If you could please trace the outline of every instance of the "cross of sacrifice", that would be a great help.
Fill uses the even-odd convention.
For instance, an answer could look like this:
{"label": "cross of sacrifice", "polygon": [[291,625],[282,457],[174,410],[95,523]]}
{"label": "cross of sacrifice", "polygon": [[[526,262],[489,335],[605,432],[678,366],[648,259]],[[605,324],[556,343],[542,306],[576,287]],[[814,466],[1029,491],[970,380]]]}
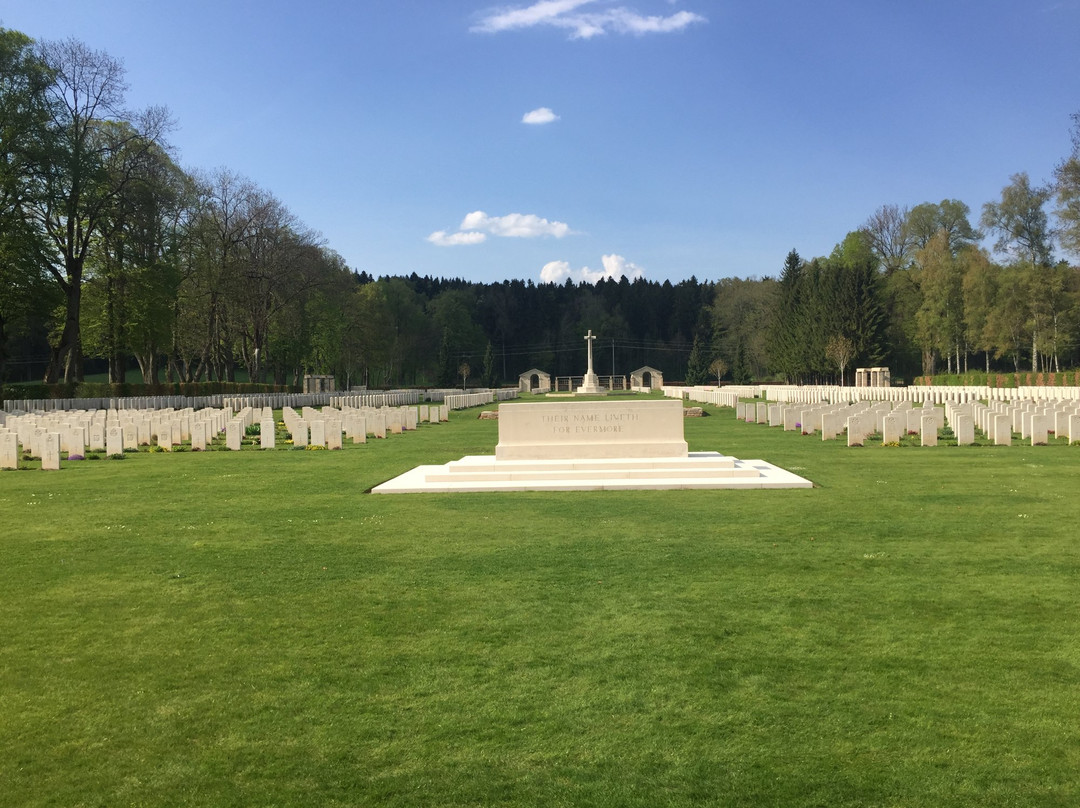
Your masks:
{"label": "cross of sacrifice", "polygon": [[588,352],[588,366],[587,373],[590,377],[594,374],[593,365],[593,342],[597,337],[593,335],[590,329],[584,338],[587,342]]}

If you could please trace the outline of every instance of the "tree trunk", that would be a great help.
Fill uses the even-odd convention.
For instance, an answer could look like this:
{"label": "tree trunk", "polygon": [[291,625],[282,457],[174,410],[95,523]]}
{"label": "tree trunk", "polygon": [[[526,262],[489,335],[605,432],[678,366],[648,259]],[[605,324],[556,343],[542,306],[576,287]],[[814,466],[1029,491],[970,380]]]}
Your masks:
{"label": "tree trunk", "polygon": [[6,322],[0,310],[0,405],[3,401],[3,386],[6,375],[6,366],[9,355],[7,348],[7,341]]}
{"label": "tree trunk", "polygon": [[81,290],[81,261],[77,269],[71,269],[68,273],[69,282],[66,292],[66,308],[65,325],[58,344],[52,348],[50,360],[44,380],[46,384],[54,384],[60,381],[67,383],[81,382],[83,378],[83,362],[80,326]]}

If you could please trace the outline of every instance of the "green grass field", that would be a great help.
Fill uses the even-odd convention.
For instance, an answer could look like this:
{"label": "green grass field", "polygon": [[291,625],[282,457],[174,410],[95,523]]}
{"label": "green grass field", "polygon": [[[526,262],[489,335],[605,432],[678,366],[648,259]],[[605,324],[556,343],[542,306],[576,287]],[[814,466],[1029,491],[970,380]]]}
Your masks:
{"label": "green grass field", "polygon": [[363,491],[415,465],[494,451],[498,423],[455,412],[451,423],[337,452],[141,453],[116,461],[65,463],[61,472],[0,472],[0,806],[928,806],[1074,806],[1080,804],[1080,559],[1077,498],[1080,447],[867,447],[859,449],[736,421],[731,410],[706,408],[714,417],[685,421],[690,448],[769,460],[816,482],[815,490],[623,492],[372,496]]}

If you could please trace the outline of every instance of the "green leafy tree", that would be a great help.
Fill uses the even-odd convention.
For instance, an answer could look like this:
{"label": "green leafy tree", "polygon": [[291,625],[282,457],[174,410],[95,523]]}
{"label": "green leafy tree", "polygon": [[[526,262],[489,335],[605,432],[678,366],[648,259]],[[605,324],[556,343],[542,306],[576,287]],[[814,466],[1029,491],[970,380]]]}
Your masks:
{"label": "green leafy tree", "polygon": [[994,358],[1008,358],[1012,360],[1015,371],[1019,371],[1023,346],[1031,341],[1031,330],[1029,326],[1029,292],[1030,288],[1029,273],[1021,264],[1001,268],[997,274],[997,292],[994,303],[987,316],[987,336],[994,346]]}
{"label": "green leafy tree", "polygon": [[774,364],[771,358],[772,343],[769,326],[776,321],[776,308],[777,282],[770,278],[759,280],[725,278],[716,283],[710,313],[712,328],[712,339],[708,353],[710,361],[718,355],[728,359],[734,356],[736,343],[744,345],[745,359],[751,373],[755,378],[764,376],[768,368]]}
{"label": "green leafy tree", "polygon": [[1054,173],[1054,189],[1057,205],[1055,214],[1059,223],[1059,238],[1061,246],[1073,255],[1080,256],[1080,112],[1072,114],[1073,126],[1071,134],[1073,147],[1071,155],[1057,166]]}
{"label": "green leafy tree", "polygon": [[496,367],[496,363],[493,344],[489,341],[485,350],[483,361],[484,384],[489,388],[493,389],[500,386],[500,381]]}
{"label": "green leafy tree", "polygon": [[52,72],[53,82],[49,91],[53,120],[42,195],[33,208],[38,221],[46,233],[55,254],[48,268],[64,296],[65,304],[58,339],[53,346],[46,382],[81,380],[83,352],[81,333],[81,312],[83,277],[87,258],[119,194],[137,175],[143,154],[160,142],[170,122],[163,109],[150,109],[124,128],[106,125],[126,118],[123,104],[126,87],[123,68],[118,61],[75,40],[41,44],[40,57]]}
{"label": "green leafy tree", "polygon": [[997,238],[994,246],[999,252],[1010,255],[1032,266],[1049,266],[1052,249],[1052,235],[1045,207],[1051,196],[1051,188],[1047,186],[1032,186],[1026,172],[1019,172],[1011,177],[1010,184],[1002,188],[1001,201],[984,203],[981,223]]}
{"label": "green leafy tree", "polygon": [[39,224],[26,215],[27,210],[41,201],[40,174],[48,148],[50,111],[48,89],[53,81],[51,72],[34,50],[32,41],[21,33],[0,27],[0,386],[4,381],[11,337],[28,332],[32,320],[44,318],[58,302],[47,286],[42,271],[48,260],[48,247]]}
{"label": "green leafy tree", "polygon": [[965,338],[967,343],[972,349],[984,352],[986,373],[990,373],[990,355],[993,348],[993,340],[988,328],[988,320],[995,301],[997,285],[996,269],[991,263],[986,251],[976,247],[970,247],[961,251],[958,257],[962,275],[962,290],[964,314]]}
{"label": "green leafy tree", "polygon": [[877,270],[877,260],[865,235],[858,230],[849,234],[830,258],[823,278],[822,295],[819,307],[823,315],[819,322],[833,326],[822,330],[826,340],[836,335],[844,336],[850,339],[855,347],[854,359],[866,366],[877,366],[883,355],[882,335],[884,318],[882,306],[881,276]]}
{"label": "green leafy tree", "polygon": [[1028,277],[1030,316],[1032,322],[1031,335],[1031,349],[1032,371],[1040,369],[1040,347],[1045,339],[1046,311],[1054,306],[1045,296],[1053,293],[1039,270],[1050,267],[1053,239],[1045,207],[1051,196],[1050,186],[1032,186],[1026,173],[1021,172],[1012,176],[1010,184],[1003,188],[1000,202],[988,202],[983,206],[982,223],[989,231],[997,236],[994,247],[997,251],[1012,256],[1025,267],[1023,273]]}
{"label": "green leafy tree", "polygon": [[717,381],[717,385],[720,385],[723,377],[727,372],[729,368],[728,362],[721,358],[716,358],[711,363],[709,367],[710,373],[716,377]]}
{"label": "green leafy tree", "polygon": [[894,205],[884,205],[872,214],[861,229],[877,258],[884,273],[888,276],[905,268],[910,261],[914,242],[910,219],[910,210]]}
{"label": "green leafy tree", "polygon": [[945,230],[939,230],[926,246],[918,251],[916,259],[921,268],[922,303],[915,315],[920,341],[925,351],[934,352],[947,358],[949,372],[953,372],[953,358],[959,371],[961,349],[965,332],[963,302],[963,277],[962,268],[951,251]]}
{"label": "green leafy tree", "polygon": [[850,364],[855,355],[856,348],[854,342],[849,338],[843,335],[834,335],[828,339],[825,349],[826,359],[836,368],[839,378],[839,384],[843,386],[846,369]]}
{"label": "green leafy tree", "polygon": [[797,251],[793,248],[786,256],[776,290],[772,316],[769,321],[768,339],[770,368],[781,375],[789,382],[794,382],[805,372],[806,366],[803,333],[803,296],[805,292],[804,272],[805,264]]}
{"label": "green leafy tree", "polygon": [[754,377],[747,360],[745,345],[742,340],[738,340],[735,345],[734,352],[734,359],[732,367],[732,378],[734,383],[738,385],[745,385],[753,383]]}
{"label": "green leafy tree", "polygon": [[949,250],[954,254],[965,245],[973,244],[982,238],[982,234],[969,222],[970,208],[963,202],[953,199],[946,199],[938,203],[923,203],[912,208],[907,217],[906,230],[910,238],[910,245],[913,250],[925,248],[939,232],[944,232],[948,243]]}
{"label": "green leafy tree", "polygon": [[703,341],[700,336],[695,336],[687,362],[686,384],[691,386],[702,385],[706,383],[709,371],[709,358],[707,352],[707,347],[703,345]]}
{"label": "green leafy tree", "polygon": [[438,370],[437,379],[438,386],[449,387],[454,383],[457,365],[454,360],[454,354],[450,339],[449,329],[444,326],[437,357]]}
{"label": "green leafy tree", "polygon": [[[124,382],[128,356],[136,356],[146,382],[156,382],[159,360],[168,353],[172,333],[174,304],[179,283],[178,260],[192,197],[190,180],[161,148],[144,149],[139,146],[138,165],[131,168],[131,181],[124,183],[104,217],[85,264],[84,294],[89,305],[83,307],[82,331],[86,355],[107,357],[110,382]],[[118,138],[127,139],[126,123],[104,123],[103,129],[116,129]]]}

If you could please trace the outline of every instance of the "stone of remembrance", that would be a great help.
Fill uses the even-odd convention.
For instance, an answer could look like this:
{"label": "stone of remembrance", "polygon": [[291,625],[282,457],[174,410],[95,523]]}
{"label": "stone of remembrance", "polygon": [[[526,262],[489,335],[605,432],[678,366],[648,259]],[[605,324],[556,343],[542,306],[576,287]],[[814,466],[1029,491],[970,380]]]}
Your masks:
{"label": "stone of remembrance", "polygon": [[380,494],[442,492],[604,490],[718,488],[810,488],[811,482],[762,460],[744,461],[715,452],[689,452],[683,433],[683,408],[680,400],[665,399],[641,401],[570,401],[502,404],[499,408],[499,438],[495,456],[469,456],[441,466],[420,466],[372,489]]}

